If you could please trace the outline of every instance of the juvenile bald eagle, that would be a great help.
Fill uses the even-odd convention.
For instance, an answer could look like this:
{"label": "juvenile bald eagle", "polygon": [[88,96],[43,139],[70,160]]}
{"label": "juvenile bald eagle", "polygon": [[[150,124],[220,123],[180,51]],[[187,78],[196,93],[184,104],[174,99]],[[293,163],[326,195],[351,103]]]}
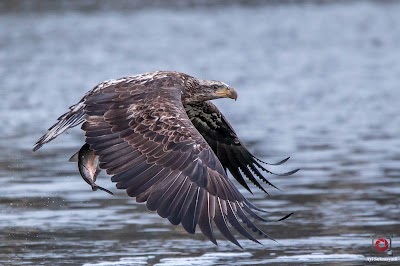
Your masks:
{"label": "juvenile bald eagle", "polygon": [[[261,190],[266,191],[256,178],[273,186],[259,171],[270,172],[261,165],[262,161],[253,156],[244,146],[224,116],[209,100],[220,98],[228,98],[237,99],[237,92],[223,82],[198,79],[183,73],[168,71],[160,71],[106,81],[99,84],[90,91],[52,126],[44,136],[40,138],[34,147],[35,151],[68,129],[83,123],[81,128],[85,131],[86,141],[99,157],[100,168],[105,169],[118,189],[126,189],[128,195],[136,198],[136,202],[145,202],[148,209],[157,213],[175,225],[181,224],[188,233],[193,234],[198,225],[203,234],[216,245],[216,239],[213,232],[213,222],[228,240],[239,246],[240,245],[230,229],[233,228],[245,237],[255,242],[260,243],[245,227],[262,236],[270,237],[256,226],[249,217],[262,221],[267,221],[253,211],[263,211],[248,201],[238,190],[227,176],[227,169],[239,183],[250,191],[242,173]],[[283,175],[290,175],[298,170],[294,170]],[[287,159],[276,164],[284,163]]]}

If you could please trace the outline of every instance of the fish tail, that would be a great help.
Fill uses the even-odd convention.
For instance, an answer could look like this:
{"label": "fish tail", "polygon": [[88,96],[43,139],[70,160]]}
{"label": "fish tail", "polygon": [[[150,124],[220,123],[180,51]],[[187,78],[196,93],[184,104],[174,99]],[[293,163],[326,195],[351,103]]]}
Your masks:
{"label": "fish tail", "polygon": [[114,194],[110,191],[102,187],[95,184],[95,185],[92,186],[92,190],[94,191],[98,189],[106,192],[109,194],[113,195]]}

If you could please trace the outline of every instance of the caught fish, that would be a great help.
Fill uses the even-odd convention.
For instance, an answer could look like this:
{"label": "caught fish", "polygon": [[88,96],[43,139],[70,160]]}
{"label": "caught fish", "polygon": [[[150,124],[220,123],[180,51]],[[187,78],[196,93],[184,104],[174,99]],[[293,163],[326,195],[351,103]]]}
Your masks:
{"label": "caught fish", "polygon": [[95,182],[97,177],[101,170],[99,167],[99,159],[97,155],[95,155],[93,150],[91,149],[89,144],[85,143],[78,152],[73,155],[69,160],[71,162],[78,162],[78,168],[81,175],[84,180],[91,186],[93,191],[95,191],[98,189],[106,192],[110,194],[114,194],[112,192],[102,187],[98,186]]}

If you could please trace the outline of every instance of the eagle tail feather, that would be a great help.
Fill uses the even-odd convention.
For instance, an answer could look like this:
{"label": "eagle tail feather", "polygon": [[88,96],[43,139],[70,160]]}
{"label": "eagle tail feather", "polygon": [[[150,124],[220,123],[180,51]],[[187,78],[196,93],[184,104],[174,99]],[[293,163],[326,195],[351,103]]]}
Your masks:
{"label": "eagle tail feather", "polygon": [[48,130],[35,144],[33,151],[35,151],[42,147],[45,144],[49,142],[70,128],[74,127],[80,124],[84,121],[84,104],[82,101],[75,105],[70,107],[70,111],[64,114],[58,118],[58,122],[51,126]]}

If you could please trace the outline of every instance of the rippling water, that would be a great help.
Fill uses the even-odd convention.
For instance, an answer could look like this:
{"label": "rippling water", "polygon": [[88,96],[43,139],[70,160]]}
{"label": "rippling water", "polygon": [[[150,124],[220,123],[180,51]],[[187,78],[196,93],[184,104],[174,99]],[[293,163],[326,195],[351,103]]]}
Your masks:
{"label": "rippling water", "polygon": [[[400,253],[400,87],[400,15],[400,5],[392,2],[344,2],[336,4],[238,5],[228,7],[167,9],[150,7],[138,10],[78,12],[73,11],[3,12],[0,17],[0,122],[0,265],[7,265],[240,265],[309,265],[316,264],[359,265],[364,263],[367,257],[375,255],[371,250],[371,234],[393,235],[394,258]],[[272,212],[269,218],[277,218],[291,211],[296,213],[286,221],[268,224],[265,229],[278,243],[264,239],[261,246],[241,239],[244,249],[240,249],[219,237],[219,245],[215,246],[200,234],[189,235],[180,227],[174,227],[116,189],[105,174],[99,176],[99,184],[115,192],[114,197],[101,191],[93,192],[80,177],[76,166],[67,160],[83,143],[83,133],[77,128],[53,141],[36,153],[30,152],[33,144],[57,118],[98,82],[126,75],[162,69],[182,71],[199,77],[222,80],[238,89],[239,101],[221,100],[216,102],[230,120],[240,137],[255,154],[266,161],[276,161],[290,155],[289,162],[272,170],[280,172],[300,167],[301,171],[289,177],[267,176],[282,192],[269,188],[270,197],[258,191],[248,197],[258,205]]]}

